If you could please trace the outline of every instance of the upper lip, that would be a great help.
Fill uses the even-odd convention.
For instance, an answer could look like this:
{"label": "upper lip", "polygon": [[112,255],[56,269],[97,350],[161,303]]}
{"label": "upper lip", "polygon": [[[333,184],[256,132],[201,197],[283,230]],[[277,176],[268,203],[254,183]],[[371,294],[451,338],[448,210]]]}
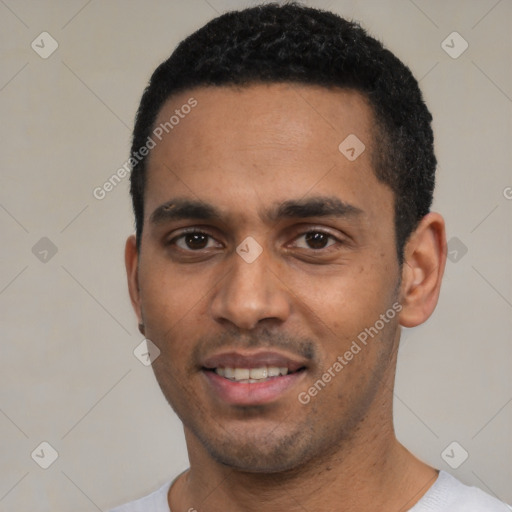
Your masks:
{"label": "upper lip", "polygon": [[202,363],[202,367],[208,369],[214,369],[219,367],[238,368],[257,368],[265,366],[276,367],[287,367],[290,372],[296,371],[306,366],[305,361],[297,359],[285,354],[274,351],[262,351],[250,353],[250,352],[231,351],[217,354],[204,359]]}

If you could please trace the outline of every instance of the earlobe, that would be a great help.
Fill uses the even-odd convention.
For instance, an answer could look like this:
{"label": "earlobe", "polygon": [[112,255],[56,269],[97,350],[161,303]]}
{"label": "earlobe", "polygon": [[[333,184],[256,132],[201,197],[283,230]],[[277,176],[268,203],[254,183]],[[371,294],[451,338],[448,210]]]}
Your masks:
{"label": "earlobe", "polygon": [[140,295],[138,279],[138,257],[139,257],[137,248],[135,235],[131,235],[126,241],[125,250],[125,264],[126,268],[129,293],[132,305],[137,316],[139,324],[139,330],[142,334],[141,325],[143,330],[143,326]]}
{"label": "earlobe", "polygon": [[444,221],[441,215],[434,213],[429,213],[422,220],[409,239],[404,250],[404,261],[402,270],[401,301],[403,308],[400,314],[400,324],[405,327],[414,327],[426,321],[432,314],[437,304],[446,261],[446,238]]}

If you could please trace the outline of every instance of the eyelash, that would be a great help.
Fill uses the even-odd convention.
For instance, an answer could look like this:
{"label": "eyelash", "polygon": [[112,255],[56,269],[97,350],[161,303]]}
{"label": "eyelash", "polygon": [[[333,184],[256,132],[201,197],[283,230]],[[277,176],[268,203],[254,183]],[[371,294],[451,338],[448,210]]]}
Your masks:
{"label": "eyelash", "polygon": [[[336,243],[340,244],[344,242],[330,233],[320,229],[309,229],[295,236],[294,241],[309,234],[318,233],[324,235],[329,239],[327,240],[336,242],[330,244],[325,247],[319,249],[307,248],[303,247],[299,249],[308,249],[315,252],[325,252]],[[183,230],[179,235],[172,238],[166,245],[177,246],[176,242],[181,239],[182,239],[188,235],[192,235],[196,234],[200,235],[204,235],[210,239],[216,240],[214,239],[216,238],[205,231],[202,231],[196,228],[191,228]],[[179,248],[180,250],[192,253],[200,253],[202,249],[195,250]]]}
{"label": "eyelash", "polygon": [[[168,243],[168,245],[176,245],[177,241],[184,238],[189,235],[193,235],[196,234],[200,235],[204,235],[210,239],[215,240],[215,237],[204,231],[199,230],[196,228],[189,228],[191,229],[186,229],[181,232],[181,234],[171,239]],[[179,248],[180,250],[190,252],[200,252],[200,250],[186,249]]]}

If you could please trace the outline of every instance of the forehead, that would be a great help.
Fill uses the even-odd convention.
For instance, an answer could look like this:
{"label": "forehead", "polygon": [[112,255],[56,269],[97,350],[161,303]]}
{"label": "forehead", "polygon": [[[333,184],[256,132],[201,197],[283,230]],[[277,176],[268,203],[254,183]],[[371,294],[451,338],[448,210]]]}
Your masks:
{"label": "forehead", "polygon": [[363,96],[356,91],[294,84],[258,84],[242,87],[203,87],[183,92],[169,99],[160,111],[153,128],[164,127],[160,138],[148,156],[146,198],[148,216],[155,207],[169,200],[172,195],[187,196],[227,205],[234,193],[249,206],[259,206],[266,201],[278,202],[307,195],[324,195],[339,191],[340,199],[355,204],[358,195],[367,195],[371,189],[374,201],[387,192],[386,201],[391,192],[375,178],[372,162],[374,120],[372,110]]}
{"label": "forehead", "polygon": [[[348,130],[370,143],[369,137],[374,123],[372,110],[364,96],[353,90],[287,83],[272,83],[243,86],[203,87],[183,92],[168,99],[158,114],[155,127],[164,125],[174,116],[173,122],[179,122],[162,136],[172,144],[199,149],[209,142],[216,141],[213,148],[208,146],[209,151],[216,148],[222,149],[221,135],[229,132],[232,146],[253,148],[258,144],[311,150],[320,149],[338,156],[338,145],[332,143],[348,135]],[[176,118],[181,110],[193,98],[198,104],[192,109],[184,108],[189,113]],[[190,137],[191,124],[195,137]],[[192,122],[201,119],[198,123]]]}

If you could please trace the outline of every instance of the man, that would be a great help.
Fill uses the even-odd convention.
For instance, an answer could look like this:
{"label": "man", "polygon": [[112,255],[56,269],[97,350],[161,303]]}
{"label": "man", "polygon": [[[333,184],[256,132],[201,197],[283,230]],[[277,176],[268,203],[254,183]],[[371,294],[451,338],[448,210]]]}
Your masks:
{"label": "man", "polygon": [[162,391],[184,425],[191,468],[154,493],[115,511],[365,511],[507,511],[508,506],[417,459],[395,439],[392,417],[393,386],[401,326],[412,327],[427,321],[437,304],[446,257],[444,218],[430,211],[436,165],[430,115],[409,69],[356,25],[330,13],[295,5],[267,5],[222,15],[186,39],[154,73],[139,106],[133,139],[131,188],[137,231],[126,243],[126,262],[130,295],[141,329],[154,353],[153,369]]}

